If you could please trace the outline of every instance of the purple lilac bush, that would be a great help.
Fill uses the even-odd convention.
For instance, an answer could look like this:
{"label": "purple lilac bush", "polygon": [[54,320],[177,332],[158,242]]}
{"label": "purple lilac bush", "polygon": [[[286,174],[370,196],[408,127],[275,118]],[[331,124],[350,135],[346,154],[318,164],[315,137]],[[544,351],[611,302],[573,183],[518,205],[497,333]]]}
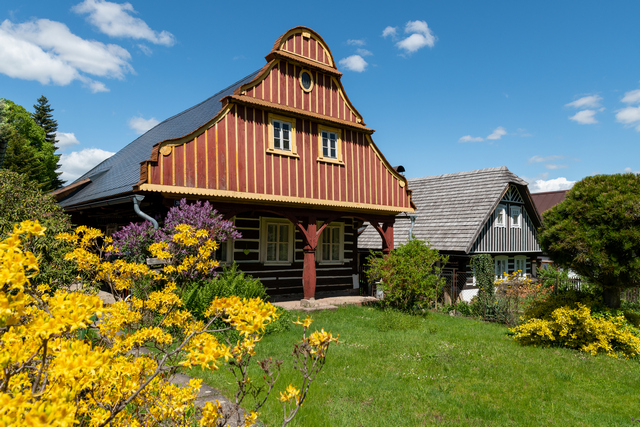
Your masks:
{"label": "purple lilac bush", "polygon": [[[174,263],[179,264],[184,258],[190,254],[187,249],[176,244],[171,240],[177,225],[182,224],[190,225],[195,229],[206,229],[209,233],[209,238],[221,243],[231,239],[241,238],[241,233],[236,230],[232,222],[223,218],[208,201],[202,202],[187,203],[186,199],[181,199],[179,205],[170,209],[161,228],[154,230],[152,224],[148,221],[140,223],[132,223],[121,230],[113,233],[114,245],[117,249],[116,255],[122,256],[130,262],[145,262],[150,255],[148,248],[152,243],[165,242],[169,244],[171,251],[174,255]],[[211,271],[209,275],[216,276],[215,271]]]}

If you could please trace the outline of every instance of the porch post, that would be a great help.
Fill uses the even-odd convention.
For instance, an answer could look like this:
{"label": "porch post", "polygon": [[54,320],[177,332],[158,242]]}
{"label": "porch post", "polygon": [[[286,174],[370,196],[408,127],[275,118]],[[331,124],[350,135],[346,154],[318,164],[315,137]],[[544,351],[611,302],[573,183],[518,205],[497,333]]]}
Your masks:
{"label": "porch post", "polygon": [[317,233],[316,217],[309,217],[305,232],[302,233],[304,242],[303,253],[304,251],[303,268],[303,275],[302,279],[303,285],[304,299],[311,299],[315,297],[316,279],[316,274],[315,257],[317,245]]}
{"label": "porch post", "polygon": [[382,226],[383,238],[383,253],[387,256],[394,247],[394,237],[393,228],[394,222],[393,221],[389,222],[385,222]]}

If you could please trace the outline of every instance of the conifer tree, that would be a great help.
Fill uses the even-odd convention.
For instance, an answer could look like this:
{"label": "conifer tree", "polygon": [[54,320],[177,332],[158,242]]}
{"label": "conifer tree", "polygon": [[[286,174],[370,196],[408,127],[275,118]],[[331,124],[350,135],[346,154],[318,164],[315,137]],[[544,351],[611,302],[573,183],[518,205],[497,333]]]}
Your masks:
{"label": "conifer tree", "polygon": [[[48,100],[43,94],[34,106],[34,112],[32,116],[35,122],[45,130],[45,140],[54,146],[54,150],[58,150],[56,135],[58,125],[52,114],[54,110],[50,105]],[[62,187],[65,182],[59,178],[61,172],[56,172],[56,176],[52,183],[52,188],[55,189]],[[55,154],[56,160],[56,170],[60,169],[61,165],[59,164],[60,154]]]}

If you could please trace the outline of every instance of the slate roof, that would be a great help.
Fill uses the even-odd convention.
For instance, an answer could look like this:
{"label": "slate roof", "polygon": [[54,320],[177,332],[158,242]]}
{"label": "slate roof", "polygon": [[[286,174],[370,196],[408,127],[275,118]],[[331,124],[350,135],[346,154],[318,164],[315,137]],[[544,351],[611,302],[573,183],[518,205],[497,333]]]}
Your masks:
{"label": "slate roof", "polygon": [[88,178],[92,181],[60,202],[61,207],[69,207],[82,204],[96,200],[108,199],[115,196],[131,192],[134,185],[140,181],[140,162],[150,159],[152,147],[156,144],[165,140],[182,137],[192,132],[213,118],[222,108],[221,100],[226,96],[231,95],[236,88],[251,81],[261,71],[259,70],[246,77],[198,104],[163,121],[145,133],[123,148],[111,157],[105,160],[79,178],[70,185]]}
{"label": "slate roof", "polygon": [[[415,214],[417,218],[412,232],[419,240],[427,240],[434,247],[441,251],[457,251],[468,253],[482,227],[504,195],[510,184],[516,184],[527,205],[534,211],[532,201],[527,199],[528,191],[526,187],[528,183],[509,171],[507,167],[497,167],[472,171],[409,179],[408,183],[416,208]],[[407,241],[411,225],[410,218],[411,214],[399,214],[394,225],[394,247]],[[381,249],[381,239],[377,232],[369,225],[358,238],[358,249]]]}
{"label": "slate roof", "polygon": [[558,191],[544,192],[536,193],[532,193],[531,196],[533,200],[537,210],[540,216],[546,211],[551,208],[563,201],[565,198],[568,190],[560,190]]}

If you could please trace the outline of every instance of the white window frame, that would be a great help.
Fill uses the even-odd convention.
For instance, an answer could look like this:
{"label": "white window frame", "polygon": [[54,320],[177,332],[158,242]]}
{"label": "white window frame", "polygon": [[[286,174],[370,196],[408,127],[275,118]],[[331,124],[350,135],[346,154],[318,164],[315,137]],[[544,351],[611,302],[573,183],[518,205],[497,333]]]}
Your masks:
{"label": "white window frame", "polygon": [[[261,218],[260,239],[260,259],[263,264],[268,265],[291,265],[293,261],[294,249],[294,225],[290,221],[286,219],[263,217]],[[287,246],[288,244],[287,253],[287,260],[267,260],[268,250],[268,243],[267,239],[268,235],[268,225],[288,225]]]}
{"label": "white window frame", "polygon": [[[299,157],[297,152],[295,122],[295,119],[283,116],[272,114],[268,114],[268,123],[269,135],[267,152],[270,153],[295,157]],[[278,138],[275,129],[275,124],[279,124],[281,130],[283,125],[289,126],[289,148],[284,147],[282,130]]]}
{"label": "white window frame", "polygon": [[[320,125],[318,128],[318,156],[317,160],[331,163],[344,164],[342,153],[342,142],[341,135],[342,133],[340,129]],[[335,136],[335,157],[331,155],[331,147],[328,147],[328,152],[326,156],[324,154],[324,132],[328,136],[332,134]]]}
{"label": "white window frame", "polygon": [[[502,255],[498,256],[494,256],[494,269],[496,278],[498,278],[503,277],[505,273],[509,273],[508,269],[509,257],[507,256]],[[502,264],[505,268],[499,268]],[[498,271],[501,270],[503,271]]]}
{"label": "white window frame", "polygon": [[[326,226],[319,238],[316,250],[316,258],[320,264],[344,264],[344,223],[336,222],[332,222]],[[324,248],[327,243],[324,241],[327,236],[332,236],[332,229],[339,229],[339,260],[327,259],[324,258]],[[323,223],[319,222],[316,226],[321,227]],[[330,242],[329,245],[335,244],[334,242]]]}
{"label": "white window frame", "polygon": [[511,228],[522,228],[522,208],[518,206],[511,206],[510,209],[510,217],[509,215],[510,224]]}
{"label": "white window frame", "polygon": [[[500,204],[499,204],[494,213],[494,227],[501,228],[506,228],[507,218],[507,212],[506,205]],[[501,217],[503,221],[499,222],[499,220]],[[502,216],[499,215],[502,214]]]}
{"label": "white window frame", "polygon": [[514,257],[514,270],[516,271],[521,270],[521,274],[522,276],[526,276],[527,275],[526,271],[527,263],[527,257],[523,255],[519,255]]}

